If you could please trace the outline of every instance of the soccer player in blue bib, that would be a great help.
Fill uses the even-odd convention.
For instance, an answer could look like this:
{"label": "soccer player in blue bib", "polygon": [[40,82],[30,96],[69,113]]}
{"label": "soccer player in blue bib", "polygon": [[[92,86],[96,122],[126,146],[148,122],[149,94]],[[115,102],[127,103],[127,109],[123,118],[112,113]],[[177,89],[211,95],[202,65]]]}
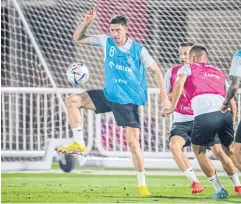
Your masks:
{"label": "soccer player in blue bib", "polygon": [[147,84],[146,75],[147,69],[151,69],[155,75],[157,83],[160,89],[161,102],[161,106],[168,107],[170,103],[166,92],[162,73],[158,65],[148,52],[145,47],[136,41],[126,36],[127,30],[127,22],[125,16],[116,16],[111,19],[109,24],[110,36],[106,35],[85,36],[85,31],[94,18],[96,11],[93,9],[88,13],[83,22],[79,25],[74,34],[73,39],[81,44],[96,46],[103,48],[105,55],[104,63],[105,79],[104,88],[100,90],[92,90],[79,94],[72,95],[66,98],[66,105],[68,113],[69,122],[74,134],[75,141],[71,144],[67,146],[58,148],[58,151],[70,154],[77,154],[86,152],[86,148],[84,142],[81,124],[81,117],[79,113],[79,109],[84,108],[94,110],[96,114],[100,113],[113,112],[117,125],[125,127],[126,137],[128,143],[139,184],[138,190],[141,195],[150,195],[145,180],[144,161],[139,142],[140,128],[138,105],[144,105],[147,101]]}

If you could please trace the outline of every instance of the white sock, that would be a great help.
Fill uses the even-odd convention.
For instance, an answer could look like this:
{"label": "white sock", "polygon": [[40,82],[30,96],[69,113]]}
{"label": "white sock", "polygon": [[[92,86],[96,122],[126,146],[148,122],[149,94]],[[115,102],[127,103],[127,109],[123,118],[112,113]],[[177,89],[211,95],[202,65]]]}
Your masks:
{"label": "white sock", "polygon": [[195,182],[199,182],[198,179],[197,179],[195,174],[191,166],[190,168],[189,168],[185,171],[184,172],[185,174],[192,183],[195,181]]}
{"label": "white sock", "polygon": [[79,128],[74,128],[72,129],[74,136],[74,141],[82,145],[86,145],[85,144],[83,136],[83,131],[81,127],[77,127]]}
{"label": "white sock", "polygon": [[229,175],[229,177],[232,181],[235,187],[237,186],[241,186],[239,178],[237,173],[233,175]]}
{"label": "white sock", "polygon": [[145,173],[146,172],[136,172],[136,175],[138,180],[139,186],[146,186]]}
{"label": "white sock", "polygon": [[209,179],[209,182],[210,180],[213,185],[216,192],[220,192],[222,189],[222,185],[221,185],[217,176],[215,172],[215,175],[211,177],[207,178]]}

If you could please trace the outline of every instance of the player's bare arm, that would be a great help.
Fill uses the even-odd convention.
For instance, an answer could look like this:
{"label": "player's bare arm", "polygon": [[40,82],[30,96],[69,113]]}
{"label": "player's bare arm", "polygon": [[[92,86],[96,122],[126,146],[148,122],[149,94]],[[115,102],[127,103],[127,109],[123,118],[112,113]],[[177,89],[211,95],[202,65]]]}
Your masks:
{"label": "player's bare arm", "polygon": [[229,77],[231,78],[231,84],[229,88],[226,96],[225,101],[224,101],[222,106],[221,109],[222,112],[226,112],[230,103],[230,100],[233,98],[239,87],[240,79],[240,77],[234,76]]}
{"label": "player's bare arm", "polygon": [[170,114],[174,111],[179,100],[182,94],[184,89],[184,85],[187,79],[187,75],[185,74],[181,74],[180,73],[179,78],[176,82],[173,89],[172,94],[172,100],[171,107],[167,108],[164,107],[161,111],[162,116],[163,115],[166,114]]}
{"label": "player's bare arm", "polygon": [[[171,102],[172,98],[172,92],[171,92],[167,94],[168,96],[168,98]],[[185,96],[185,93],[183,89],[182,96]]]}
{"label": "player's bare arm", "polygon": [[174,110],[175,109],[180,97],[181,97],[182,94],[184,89],[184,85],[187,79],[187,75],[185,74],[181,74],[180,73],[179,78],[176,82],[173,89],[172,99],[172,103],[171,108]]}
{"label": "player's bare arm", "polygon": [[234,98],[233,97],[230,101],[230,103],[229,103],[233,118],[232,116],[233,123],[234,122],[236,122],[237,114],[237,106]]}
{"label": "player's bare arm", "polygon": [[168,93],[168,98],[171,102],[172,98],[172,92]]}
{"label": "player's bare arm", "polygon": [[164,107],[170,107],[171,104],[168,98],[168,95],[167,94],[164,80],[163,75],[158,65],[155,63],[150,66],[151,71],[155,74],[156,84],[157,82],[159,89],[160,87],[160,93],[161,99],[160,97],[161,102],[161,106]]}
{"label": "player's bare arm", "polygon": [[86,30],[91,22],[92,22],[96,15],[96,9],[94,9],[96,8],[92,9],[88,12],[83,21],[77,28],[73,36],[73,40],[78,41],[78,43],[83,44],[87,44],[87,45],[91,44],[89,42],[89,37],[85,35]]}

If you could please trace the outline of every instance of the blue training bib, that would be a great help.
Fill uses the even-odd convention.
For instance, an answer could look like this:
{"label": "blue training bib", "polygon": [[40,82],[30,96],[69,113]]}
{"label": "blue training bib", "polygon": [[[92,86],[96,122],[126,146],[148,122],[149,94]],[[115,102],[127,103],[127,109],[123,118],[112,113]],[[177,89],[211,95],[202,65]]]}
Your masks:
{"label": "blue training bib", "polygon": [[106,45],[106,56],[104,64],[105,74],[105,78],[104,93],[106,97],[109,101],[124,104],[132,103],[138,105],[143,105],[147,102],[147,98],[146,71],[143,64],[140,59],[141,55],[141,51],[143,47],[142,45],[133,40],[131,47],[127,52],[122,52],[115,43],[112,37],[108,37]]}
{"label": "blue training bib", "polygon": [[235,56],[237,56],[241,57],[241,50],[238,50],[235,54]]}

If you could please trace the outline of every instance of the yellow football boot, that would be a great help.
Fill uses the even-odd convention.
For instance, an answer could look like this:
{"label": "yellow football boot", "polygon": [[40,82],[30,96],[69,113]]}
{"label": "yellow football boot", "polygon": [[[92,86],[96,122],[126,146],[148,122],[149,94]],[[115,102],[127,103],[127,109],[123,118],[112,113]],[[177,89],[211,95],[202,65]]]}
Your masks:
{"label": "yellow football boot", "polygon": [[149,191],[147,186],[140,186],[138,187],[139,193],[140,195],[145,196],[151,195],[151,193]]}
{"label": "yellow football boot", "polygon": [[60,147],[57,148],[57,151],[62,153],[69,154],[86,154],[87,152],[86,146],[84,145],[82,145],[76,142],[74,142],[71,144],[66,146]]}

